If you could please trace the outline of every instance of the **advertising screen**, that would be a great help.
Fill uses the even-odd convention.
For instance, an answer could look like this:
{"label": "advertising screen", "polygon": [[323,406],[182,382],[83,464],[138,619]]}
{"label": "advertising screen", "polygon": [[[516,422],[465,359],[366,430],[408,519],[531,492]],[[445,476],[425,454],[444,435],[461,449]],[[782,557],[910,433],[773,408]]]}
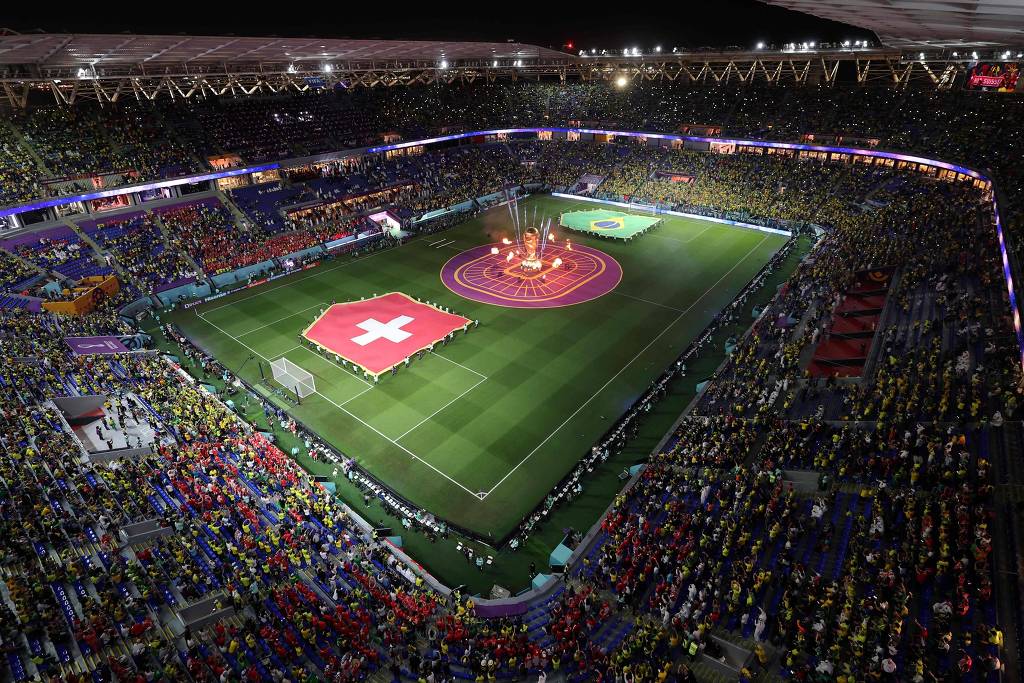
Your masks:
{"label": "advertising screen", "polygon": [[997,92],[1014,92],[1018,87],[1020,63],[1015,62],[978,62],[968,69],[965,88],[969,90]]}

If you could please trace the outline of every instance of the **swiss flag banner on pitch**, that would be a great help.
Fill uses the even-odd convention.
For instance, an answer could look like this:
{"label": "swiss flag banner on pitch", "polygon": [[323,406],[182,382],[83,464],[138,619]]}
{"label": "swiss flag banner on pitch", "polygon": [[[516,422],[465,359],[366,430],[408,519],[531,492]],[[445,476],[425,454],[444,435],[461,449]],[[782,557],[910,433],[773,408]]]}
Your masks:
{"label": "swiss flag banner on pitch", "polygon": [[464,327],[470,320],[461,316],[443,312],[429,305],[420,303],[401,293],[390,293],[367,300],[332,305],[302,334],[308,340],[375,375],[379,375],[421,350],[426,349],[452,332]]}

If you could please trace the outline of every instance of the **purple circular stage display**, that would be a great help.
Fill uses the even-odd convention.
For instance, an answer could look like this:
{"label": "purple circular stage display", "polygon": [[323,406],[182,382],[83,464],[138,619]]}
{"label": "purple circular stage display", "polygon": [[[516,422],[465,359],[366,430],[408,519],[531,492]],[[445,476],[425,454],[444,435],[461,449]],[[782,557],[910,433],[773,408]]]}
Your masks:
{"label": "purple circular stage display", "polygon": [[622,268],[615,259],[601,251],[587,246],[574,245],[570,247],[548,244],[544,252],[541,269],[534,271],[523,271],[515,260],[509,261],[508,247],[501,244],[486,244],[467,250],[451,258],[442,268],[441,278],[446,287],[462,297],[479,302],[513,308],[553,308],[591,301],[615,289],[622,277]]}

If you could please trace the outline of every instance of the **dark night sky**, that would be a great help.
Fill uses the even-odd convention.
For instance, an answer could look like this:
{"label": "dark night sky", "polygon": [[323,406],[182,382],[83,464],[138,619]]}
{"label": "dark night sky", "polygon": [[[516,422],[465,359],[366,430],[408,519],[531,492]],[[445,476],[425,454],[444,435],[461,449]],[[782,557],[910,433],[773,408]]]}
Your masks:
{"label": "dark night sky", "polygon": [[0,26],[23,32],[39,29],[50,32],[115,33],[174,33],[220,35],[245,35],[503,41],[509,39],[557,48],[572,40],[576,49],[640,47],[723,47],[733,45],[749,48],[759,41],[775,43],[873,38],[870,32],[750,0],[678,0],[660,7],[658,3],[624,4],[618,16],[613,3],[580,3],[571,10],[505,5],[496,9],[493,3],[444,3],[425,16],[403,11],[403,3],[368,2],[375,12],[352,10],[353,2],[337,3],[335,11],[329,5],[301,4],[296,11],[277,12],[257,1],[241,12],[230,12],[203,4],[194,15],[187,12],[188,4],[168,4],[163,10],[151,4],[102,3],[102,17],[93,12],[76,18],[64,13],[6,9],[0,17]]}

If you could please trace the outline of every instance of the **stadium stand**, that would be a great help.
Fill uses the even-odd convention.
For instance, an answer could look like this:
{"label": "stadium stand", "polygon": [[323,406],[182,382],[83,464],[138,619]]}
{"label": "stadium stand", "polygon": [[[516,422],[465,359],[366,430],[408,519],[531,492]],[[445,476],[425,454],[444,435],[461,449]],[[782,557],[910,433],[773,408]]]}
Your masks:
{"label": "stadium stand", "polygon": [[67,226],[54,228],[40,233],[33,233],[3,241],[3,248],[18,255],[45,270],[55,272],[64,277],[76,281],[88,276],[108,274],[112,272],[110,267],[100,263],[93,249],[81,239],[77,233]]}
{"label": "stadium stand", "polygon": [[133,212],[108,221],[86,221],[77,223],[83,232],[92,239],[99,249],[109,251],[142,292],[158,292],[162,289],[196,279],[190,263],[178,252],[166,244],[163,235],[150,214]]}
{"label": "stadium stand", "polygon": [[[636,145],[514,139],[388,158],[368,157],[348,167],[220,192],[11,236],[0,243],[0,335],[3,449],[0,455],[0,635],[11,680],[433,681],[519,679],[545,672],[572,681],[752,680],[756,672],[789,680],[1000,681],[1011,649],[998,614],[996,551],[1018,557],[1012,535],[995,535],[1001,507],[992,482],[1018,454],[995,448],[1020,429],[1021,365],[986,191],[904,172],[765,153],[718,154]],[[600,178],[592,195],[766,225],[815,226],[817,242],[642,471],[604,513],[565,579],[512,614],[487,617],[468,595],[432,588],[293,460],[152,347],[130,355],[78,356],[63,341],[68,336],[131,336],[137,328],[116,312],[127,294],[80,318],[33,311],[19,291],[37,291],[45,271],[68,281],[121,269],[144,295],[366,233],[381,233],[364,212],[383,206],[408,219],[526,183],[557,191],[583,192],[583,176]],[[634,130],[676,130],[682,123],[720,126],[725,134],[792,141],[807,133],[878,138],[881,145],[993,169],[1007,203],[1011,254],[1020,259],[1020,144],[1020,100],[891,90],[679,88],[657,83],[620,91],[601,84],[485,84],[103,108],[37,108],[0,127],[0,197],[5,205],[48,194],[38,183],[101,175],[111,184],[173,176],[203,168],[202,159],[229,152],[257,162],[364,146],[395,130],[411,137],[456,128],[600,121]],[[103,433],[153,433],[152,444],[85,452],[61,400],[103,396]],[[168,333],[180,352],[217,363]],[[424,233],[451,225],[451,216],[424,224]]]}

